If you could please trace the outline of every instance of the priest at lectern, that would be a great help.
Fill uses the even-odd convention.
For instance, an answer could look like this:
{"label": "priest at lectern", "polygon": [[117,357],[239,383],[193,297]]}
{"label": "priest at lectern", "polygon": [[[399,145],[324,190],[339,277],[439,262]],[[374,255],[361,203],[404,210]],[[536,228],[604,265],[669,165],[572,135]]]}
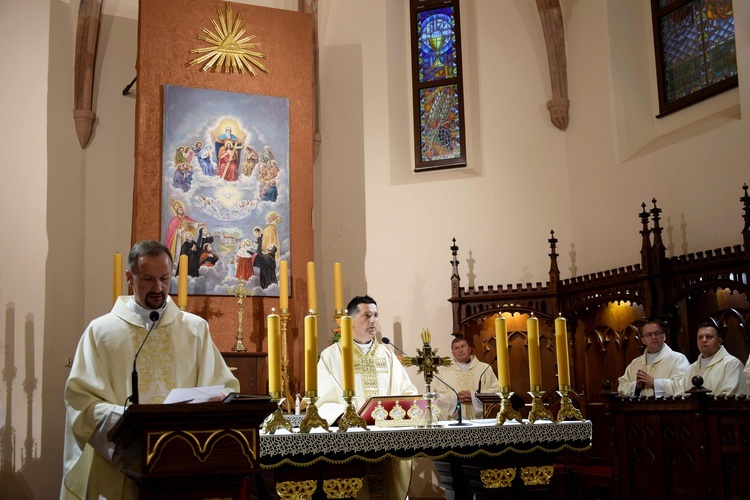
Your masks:
{"label": "priest at lectern", "polygon": [[134,292],[134,296],[120,296],[111,312],[92,321],[80,339],[65,390],[66,426],[61,499],[78,498],[137,498],[138,492],[134,482],[126,479],[121,470],[121,450],[107,439],[107,434],[122,415],[127,402],[153,404],[161,404],[173,388],[224,386],[224,394],[239,391],[239,383],[229,370],[211,338],[207,322],[200,317],[180,310],[168,296],[172,275],[172,257],[167,247],[156,241],[140,241],[130,250],[126,277]]}

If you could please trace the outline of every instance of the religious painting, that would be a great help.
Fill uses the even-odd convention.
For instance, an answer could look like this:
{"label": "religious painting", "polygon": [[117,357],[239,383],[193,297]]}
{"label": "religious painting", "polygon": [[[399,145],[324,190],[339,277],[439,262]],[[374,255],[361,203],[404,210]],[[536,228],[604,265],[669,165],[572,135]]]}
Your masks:
{"label": "religious painting", "polygon": [[278,262],[282,259],[290,261],[289,136],[289,100],[285,98],[166,85],[164,90],[162,173],[161,238],[171,251],[175,261],[171,293],[176,293],[179,256],[187,255],[188,293],[202,295],[230,295],[228,289],[241,283],[254,296],[278,296]]}

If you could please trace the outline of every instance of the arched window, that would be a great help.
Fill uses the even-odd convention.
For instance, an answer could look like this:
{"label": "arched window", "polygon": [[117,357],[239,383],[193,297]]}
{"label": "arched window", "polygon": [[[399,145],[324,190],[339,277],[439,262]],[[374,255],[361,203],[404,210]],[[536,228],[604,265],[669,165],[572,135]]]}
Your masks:
{"label": "arched window", "polygon": [[415,171],[466,166],[466,155],[462,82],[461,47],[459,0],[410,0],[411,18],[413,102],[415,133]]}
{"label": "arched window", "polygon": [[738,80],[732,0],[652,0],[652,14],[659,96],[660,117],[737,86]]}

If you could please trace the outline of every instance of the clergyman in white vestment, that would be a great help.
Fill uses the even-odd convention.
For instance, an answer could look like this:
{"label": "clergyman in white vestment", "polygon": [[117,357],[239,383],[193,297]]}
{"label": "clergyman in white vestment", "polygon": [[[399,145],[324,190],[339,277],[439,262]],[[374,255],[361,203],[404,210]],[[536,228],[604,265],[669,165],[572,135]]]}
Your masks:
{"label": "clergyman in white vestment", "polygon": [[[399,395],[417,395],[418,391],[411,381],[405,368],[394,354],[375,338],[378,328],[379,316],[376,302],[370,296],[359,296],[352,299],[347,306],[347,310],[352,319],[354,347],[355,396],[353,402],[355,409],[359,409],[368,398],[374,396]],[[344,411],[343,393],[342,356],[339,344],[335,343],[322,351],[317,367],[318,373],[318,390],[319,398],[316,403],[320,416],[332,424]],[[411,460],[384,460],[383,465],[383,499],[404,499],[408,490],[411,473]],[[367,482],[360,492],[359,499],[368,498]]]}
{"label": "clergyman in white vestment", "polygon": [[743,365],[741,361],[730,354],[723,346],[723,333],[711,323],[702,323],[697,332],[697,344],[701,353],[696,361],[688,369],[682,381],[682,390],[687,391],[693,387],[692,378],[697,375],[703,377],[703,387],[711,391],[714,396],[723,395],[742,395],[748,393],[748,389],[743,373]]}
{"label": "clergyman in white vestment", "polygon": [[[63,475],[60,499],[105,498],[109,500],[137,498],[137,486],[121,472],[121,450],[107,439],[107,434],[122,415],[127,399],[132,394],[131,375],[135,355],[139,347],[144,345],[137,358],[139,377],[139,403],[162,403],[172,389],[177,388],[223,385],[225,394],[239,391],[239,383],[229,370],[211,338],[207,322],[198,316],[181,311],[168,296],[172,274],[172,258],[167,247],[157,241],[143,241],[136,244],[130,252],[126,277],[134,292],[132,297],[120,296],[110,313],[92,321],[81,337],[65,389],[66,420]],[[154,322],[150,318],[155,310],[159,318]],[[147,332],[153,325],[153,330],[144,344]]]}
{"label": "clergyman in white vestment", "polygon": [[[433,378],[432,389],[439,394],[438,405],[441,420],[457,419],[457,403],[456,392],[461,402],[462,418],[467,419],[483,419],[483,403],[477,399],[476,392],[480,392],[496,393],[500,390],[498,380],[491,366],[478,360],[473,354],[472,349],[465,338],[457,337],[452,340],[451,349],[454,361],[450,366],[439,368],[438,375],[443,381]],[[452,391],[448,386],[453,387]]]}
{"label": "clergyman in white vestment", "polygon": [[622,397],[640,396],[647,397],[651,396],[660,397],[673,396],[681,392],[681,381],[689,366],[689,361],[683,354],[672,350],[665,342],[666,336],[663,324],[657,320],[650,320],[641,328],[641,341],[646,348],[645,352],[630,363],[618,381],[618,392]]}

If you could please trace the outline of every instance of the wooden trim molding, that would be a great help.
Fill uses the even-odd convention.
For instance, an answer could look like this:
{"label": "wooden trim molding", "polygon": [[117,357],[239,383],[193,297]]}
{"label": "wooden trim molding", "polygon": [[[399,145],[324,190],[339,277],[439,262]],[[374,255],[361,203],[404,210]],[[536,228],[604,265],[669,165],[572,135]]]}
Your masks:
{"label": "wooden trim molding", "polygon": [[74,107],[73,114],[76,132],[81,148],[85,149],[90,141],[96,116],[92,109],[94,75],[102,4],[102,0],[81,0],[79,8],[78,17],[74,74]]}
{"label": "wooden trim molding", "polygon": [[569,106],[567,76],[567,63],[563,20],[559,0],[536,0],[544,34],[551,82],[552,99],[547,102],[547,108],[550,113],[551,122],[560,130],[566,131],[569,121]]}

